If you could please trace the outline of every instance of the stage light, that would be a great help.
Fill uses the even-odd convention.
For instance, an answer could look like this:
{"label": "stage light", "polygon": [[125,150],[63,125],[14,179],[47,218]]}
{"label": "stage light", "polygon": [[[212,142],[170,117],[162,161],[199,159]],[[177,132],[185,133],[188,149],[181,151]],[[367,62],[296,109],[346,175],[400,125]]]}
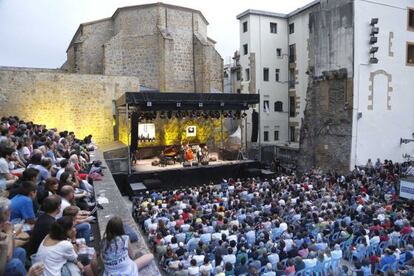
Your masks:
{"label": "stage light", "polygon": [[243,118],[247,117],[247,113],[243,112],[241,116],[243,117],[241,118]]}
{"label": "stage light", "polygon": [[167,118],[170,119],[172,118],[172,111],[168,111],[167,114]]}
{"label": "stage light", "polygon": [[160,119],[165,119],[166,117],[165,113],[166,112],[162,111],[160,113]]}
{"label": "stage light", "polygon": [[222,113],[224,118],[227,118],[228,117],[228,113],[225,111]]}
{"label": "stage light", "polygon": [[204,119],[208,119],[209,118],[209,114],[206,112],[202,112],[202,116]]}
{"label": "stage light", "polygon": [[199,111],[198,112],[197,110],[196,115],[198,119],[201,115],[201,112]]}
{"label": "stage light", "polygon": [[215,117],[216,119],[220,119],[221,115],[219,111],[216,111],[215,113]]}
{"label": "stage light", "polygon": [[152,118],[153,119],[155,120],[157,117],[157,111],[153,111],[152,115],[153,113]]}

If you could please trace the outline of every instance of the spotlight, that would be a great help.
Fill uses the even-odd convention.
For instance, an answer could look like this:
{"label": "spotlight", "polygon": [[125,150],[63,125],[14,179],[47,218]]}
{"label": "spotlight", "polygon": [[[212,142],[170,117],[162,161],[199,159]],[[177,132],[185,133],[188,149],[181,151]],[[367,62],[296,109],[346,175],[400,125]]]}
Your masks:
{"label": "spotlight", "polygon": [[202,114],[201,114],[204,119],[208,119],[209,118],[209,114],[206,112],[202,112]]}
{"label": "spotlight", "polygon": [[220,119],[221,115],[219,111],[216,111],[215,113],[215,117],[216,119]]}
{"label": "spotlight", "polygon": [[227,118],[229,114],[225,111],[222,113],[224,118]]}
{"label": "spotlight", "polygon": [[234,113],[234,118],[236,119],[240,119],[241,118],[241,114],[240,111],[236,111],[235,115]]}
{"label": "spotlight", "polygon": [[199,111],[196,112],[196,117],[199,118],[201,116],[201,112]]}
{"label": "spotlight", "polygon": [[160,113],[160,117],[159,115],[160,119],[165,119],[166,117],[166,116],[164,111],[161,111]]}
{"label": "spotlight", "polygon": [[168,111],[167,114],[167,118],[170,119],[172,118],[172,111]]}
{"label": "spotlight", "polygon": [[247,117],[247,113],[243,112],[241,116],[243,117],[241,118],[243,118]]}
{"label": "spotlight", "polygon": [[152,119],[155,120],[157,117],[157,111],[153,111],[152,115]]}

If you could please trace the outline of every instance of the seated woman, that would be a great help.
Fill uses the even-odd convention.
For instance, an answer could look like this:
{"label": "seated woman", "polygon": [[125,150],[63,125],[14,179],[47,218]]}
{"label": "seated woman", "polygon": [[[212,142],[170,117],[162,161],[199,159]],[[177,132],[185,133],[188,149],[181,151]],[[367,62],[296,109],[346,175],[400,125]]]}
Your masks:
{"label": "seated woman", "polygon": [[134,260],[132,259],[133,253],[129,244],[129,238],[125,233],[125,232],[121,217],[112,217],[107,225],[103,240],[101,246],[101,254],[105,268],[104,275],[126,275],[137,276],[139,270],[150,263],[154,258],[152,254],[146,254]]}
{"label": "seated woman", "polygon": [[80,211],[79,207],[75,206],[68,206],[70,207],[66,207],[63,211],[63,216],[68,216],[73,218],[74,219],[74,223],[76,230],[76,237],[79,238],[84,238],[87,245],[88,244],[89,244],[91,236],[91,226],[89,222],[92,218],[87,215],[83,215]]}
{"label": "seated woman", "polygon": [[65,271],[70,271],[70,275],[82,275],[82,271],[84,275],[94,275],[91,265],[83,266],[83,264],[77,260],[78,257],[77,252],[80,248],[75,244],[76,232],[72,217],[62,217],[52,224],[49,233],[45,238],[40,245],[37,253],[44,265],[44,276],[66,275]]}

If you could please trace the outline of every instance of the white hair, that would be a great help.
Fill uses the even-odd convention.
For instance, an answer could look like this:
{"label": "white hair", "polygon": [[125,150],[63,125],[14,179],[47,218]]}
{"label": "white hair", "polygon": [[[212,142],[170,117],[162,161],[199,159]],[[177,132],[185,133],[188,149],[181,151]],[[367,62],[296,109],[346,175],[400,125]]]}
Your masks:
{"label": "white hair", "polygon": [[5,213],[10,207],[10,200],[8,198],[0,196],[0,223],[4,222],[7,218],[4,216],[6,215]]}

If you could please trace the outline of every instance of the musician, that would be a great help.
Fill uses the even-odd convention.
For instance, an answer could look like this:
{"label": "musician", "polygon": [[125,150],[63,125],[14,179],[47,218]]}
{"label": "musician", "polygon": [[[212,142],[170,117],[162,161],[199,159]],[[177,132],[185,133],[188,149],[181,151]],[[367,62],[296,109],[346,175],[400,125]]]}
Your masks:
{"label": "musician", "polygon": [[198,146],[197,144],[196,149],[196,153],[197,161],[200,162],[201,162],[202,158],[202,149],[199,144]]}
{"label": "musician", "polygon": [[201,157],[202,155],[201,161],[209,161],[209,153],[207,145],[204,145],[201,150]]}
{"label": "musician", "polygon": [[184,160],[189,161],[195,160],[194,159],[194,157],[192,149],[189,145],[188,142],[185,145],[185,156]]}

